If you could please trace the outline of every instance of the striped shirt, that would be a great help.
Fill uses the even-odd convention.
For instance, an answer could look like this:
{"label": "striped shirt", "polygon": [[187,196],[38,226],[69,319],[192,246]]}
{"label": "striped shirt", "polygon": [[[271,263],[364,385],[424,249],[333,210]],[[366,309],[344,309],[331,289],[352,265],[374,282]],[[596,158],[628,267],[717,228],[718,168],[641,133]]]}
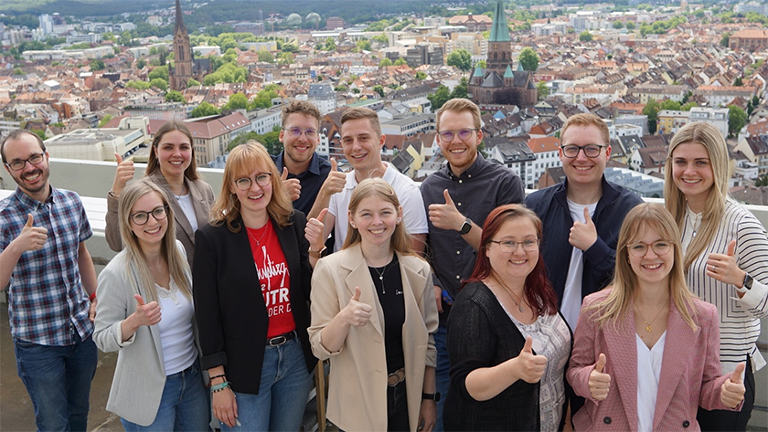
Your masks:
{"label": "striped shirt", "polygon": [[26,223],[28,213],[34,216],[34,226],[47,228],[48,237],[43,248],[36,251],[27,251],[22,254],[12,272],[9,293],[9,314],[12,337],[25,341],[47,346],[64,346],[75,344],[75,330],[83,340],[92,334],[93,326],[88,316],[90,302],[81,281],[78,260],[80,243],[91,237],[92,233],[83,205],[78,195],[74,192],[52,188],[49,198],[43,203],[30,197],[17,188],[15,192],[0,202],[0,251],[4,250],[21,232]]}
{"label": "striped shirt", "polygon": [[[703,252],[692,263],[687,275],[688,288],[701,299],[717,306],[720,320],[720,336],[721,340],[720,355],[722,373],[731,373],[738,363],[745,361],[747,355],[751,356],[755,372],[767,364],[756,347],[761,328],[760,318],[768,317],[768,237],[762,224],[748,210],[729,198],[725,206],[725,210],[719,226],[713,238]],[[706,264],[709,254],[714,253],[726,254],[728,245],[733,239],[737,240],[735,255],[739,267],[755,279],[751,288],[741,299],[737,295],[736,286],[724,283],[706,275]],[[691,238],[691,229],[686,222],[683,232],[683,244],[685,249]],[[686,217],[692,217],[692,212],[688,208]]]}

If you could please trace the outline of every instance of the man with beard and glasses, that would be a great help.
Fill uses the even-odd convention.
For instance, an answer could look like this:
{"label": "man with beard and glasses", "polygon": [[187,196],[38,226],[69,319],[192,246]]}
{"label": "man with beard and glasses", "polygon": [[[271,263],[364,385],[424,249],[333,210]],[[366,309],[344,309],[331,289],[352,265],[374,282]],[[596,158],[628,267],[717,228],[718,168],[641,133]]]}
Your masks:
{"label": "man with beard and glasses", "polygon": [[6,170],[18,185],[14,193],[0,202],[0,218],[3,222],[0,231],[0,290],[9,286],[9,316],[19,375],[27,389],[33,404],[37,429],[41,431],[57,430],[86,431],[90,386],[97,367],[97,350],[92,338],[95,313],[97,278],[85,241],[93,235],[82,202],[74,192],[53,188],[49,183],[49,156],[41,139],[29,131],[15,130],[0,145],[0,154]]}

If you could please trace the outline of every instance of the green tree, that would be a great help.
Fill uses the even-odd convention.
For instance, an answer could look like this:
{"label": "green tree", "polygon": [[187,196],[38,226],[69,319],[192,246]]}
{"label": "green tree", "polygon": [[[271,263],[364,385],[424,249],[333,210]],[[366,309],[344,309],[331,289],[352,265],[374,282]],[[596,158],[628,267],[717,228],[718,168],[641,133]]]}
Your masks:
{"label": "green tree", "polygon": [[737,77],[734,81],[733,86],[743,86],[743,81],[741,77]]}
{"label": "green tree", "polygon": [[614,21],[613,26],[614,29],[622,29],[624,26],[623,22],[616,20],[618,21]]}
{"label": "green tree", "polygon": [[295,53],[299,52],[299,50],[297,46],[293,44],[289,43],[287,43],[282,45],[282,51],[284,52]]}
{"label": "green tree", "polygon": [[542,81],[537,84],[537,96],[538,100],[543,100],[547,98],[549,94],[550,91],[548,86],[547,86],[545,81]]}
{"label": "green tree", "polygon": [[649,100],[643,109],[642,114],[646,115],[648,119],[649,134],[654,134],[657,129],[658,114],[660,107],[658,103],[655,99],[649,99]]}
{"label": "green tree", "polygon": [[691,111],[689,110],[693,107],[699,106],[698,105],[695,101],[691,101],[681,105],[680,110],[683,111]]}
{"label": "green tree", "polygon": [[104,69],[105,69],[105,65],[103,61],[98,59],[95,59],[90,62],[89,66],[92,72],[93,71],[100,71]]}
{"label": "green tree", "polygon": [[141,58],[137,60],[136,65],[137,69],[143,69],[146,65],[146,61],[142,58]]}
{"label": "green tree", "polygon": [[31,132],[39,136],[42,141],[43,139],[43,141],[48,138],[47,137],[44,130],[38,129],[32,129]]}
{"label": "green tree", "polygon": [[172,91],[167,92],[165,97],[165,101],[168,102],[178,102],[185,103],[185,100],[182,93],[178,91],[174,90],[170,90]]}
{"label": "green tree", "polygon": [[441,84],[434,93],[426,96],[431,103],[433,112],[437,110],[450,99],[451,95],[447,86]]}
{"label": "green tree", "polygon": [[735,105],[731,105],[729,108],[729,136],[733,137],[737,135],[741,130],[747,122],[747,115],[745,111]]}
{"label": "green tree", "polygon": [[151,87],[155,87],[164,91],[168,90],[168,83],[169,82],[164,79],[160,78],[151,79],[149,83]]}
{"label": "green tree", "polygon": [[768,175],[763,175],[756,179],[754,184],[757,188],[758,187],[768,186]]}
{"label": "green tree", "polygon": [[454,88],[451,92],[450,97],[451,99],[458,98],[468,98],[468,81],[466,77],[462,77],[459,82]]}
{"label": "green tree", "polygon": [[415,76],[415,78],[419,80],[423,80],[427,78],[427,74],[426,73],[422,71],[418,71]]}
{"label": "green tree", "polygon": [[518,59],[524,70],[534,72],[537,70],[539,62],[539,56],[534,50],[529,47],[524,47],[521,51]]}
{"label": "green tree", "polygon": [[485,69],[487,67],[487,63],[486,60],[481,60],[477,63],[477,67],[482,68],[480,69]]}
{"label": "green tree", "polygon": [[348,91],[348,86],[342,82],[334,87],[334,91],[339,92],[344,92]]}
{"label": "green tree", "polygon": [[145,90],[151,87],[150,82],[142,81],[129,81],[126,83],[126,87],[131,88],[137,89],[138,90]]}
{"label": "green tree", "polygon": [[395,60],[394,64],[395,66],[399,66],[406,65],[407,63],[405,59],[401,57],[396,60]]}
{"label": "green tree", "polygon": [[334,39],[330,37],[326,39],[324,46],[324,50],[327,51],[335,51],[336,49],[336,44]]}
{"label": "green tree", "polygon": [[382,98],[384,98],[385,94],[383,88],[383,86],[379,85],[375,85],[372,89],[375,93],[380,94],[378,95]]}
{"label": "green tree", "polygon": [[393,64],[391,60],[390,59],[385,57],[380,61],[379,66],[380,67],[392,66]]}
{"label": "green tree", "polygon": [[164,66],[154,67],[148,74],[148,78],[150,81],[156,78],[161,78],[168,82],[169,76],[168,65]]}
{"label": "green tree", "polygon": [[259,51],[258,54],[258,61],[261,62],[273,63],[274,61],[274,57],[272,53],[268,51]]}
{"label": "green tree", "polygon": [[725,32],[722,37],[720,41],[720,45],[721,45],[724,47],[728,47],[729,45],[729,39],[731,35],[731,33],[729,32]]}
{"label": "green tree", "polygon": [[252,100],[249,106],[249,110],[254,110],[262,108],[268,108],[272,106],[272,99],[278,97],[277,86],[269,85],[257,93],[256,97]]}
{"label": "green tree", "polygon": [[294,57],[293,53],[289,52],[281,52],[278,56],[278,62],[281,64],[293,64],[294,62]]}
{"label": "green tree", "polygon": [[593,41],[593,37],[591,33],[590,32],[586,30],[579,34],[579,40],[582,42],[589,42]]}
{"label": "green tree", "polygon": [[625,26],[627,30],[631,30],[630,31],[634,30],[636,26],[634,22],[630,21],[628,21]]}
{"label": "green tree", "polygon": [[356,42],[356,46],[361,50],[371,51],[372,50],[371,43],[368,39],[362,39]]}
{"label": "green tree", "polygon": [[371,40],[378,42],[382,44],[388,45],[389,41],[389,39],[386,35],[382,34],[371,37]]}
{"label": "green tree", "polygon": [[200,82],[192,78],[190,78],[187,83],[187,87],[193,87],[200,86],[201,84]]}
{"label": "green tree", "polygon": [[219,114],[219,110],[215,107],[207,102],[203,102],[192,110],[191,114],[190,114],[192,118],[196,118],[209,116]]}
{"label": "green tree", "polygon": [[248,98],[244,94],[240,93],[234,93],[229,99],[226,105],[224,105],[223,109],[228,110],[247,109],[248,103]]}
{"label": "green tree", "polygon": [[113,119],[113,115],[109,114],[106,114],[99,122],[97,127],[100,128],[104,127],[107,123]]}
{"label": "green tree", "polygon": [[670,99],[665,99],[665,100],[661,102],[659,110],[676,110],[674,111],[680,110],[681,106],[681,104],[680,103]]}
{"label": "green tree", "polygon": [[471,54],[467,50],[463,49],[456,49],[447,56],[446,63],[447,65],[455,67],[462,71],[466,72],[470,70],[472,66],[471,58]]}
{"label": "green tree", "polygon": [[24,73],[22,69],[18,67],[17,67],[12,70],[12,75],[24,75]]}

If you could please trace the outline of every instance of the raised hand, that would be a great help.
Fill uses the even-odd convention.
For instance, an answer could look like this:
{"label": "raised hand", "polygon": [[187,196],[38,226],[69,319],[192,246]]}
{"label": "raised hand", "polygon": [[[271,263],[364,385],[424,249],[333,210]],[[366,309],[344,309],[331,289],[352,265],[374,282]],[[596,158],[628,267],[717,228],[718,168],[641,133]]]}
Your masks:
{"label": "raised hand", "polygon": [[346,174],[339,171],[337,162],[335,158],[331,158],[330,162],[331,164],[331,170],[328,175],[321,188],[321,193],[322,193],[329,197],[342,191],[346,184]]}
{"label": "raised hand", "polygon": [[328,211],[327,207],[320,212],[317,218],[310,218],[307,222],[305,229],[305,237],[309,243],[311,250],[316,251],[316,252],[322,250],[325,241],[324,234],[324,220]]}
{"label": "raised hand", "polygon": [[734,285],[738,287],[742,284],[745,276],[745,272],[739,268],[735,255],[737,241],[735,239],[728,243],[726,254],[711,253],[708,257],[706,264],[706,275],[722,282]]}
{"label": "raised hand", "polygon": [[141,294],[135,294],[134,297],[138,303],[135,311],[133,314],[137,326],[149,326],[157,324],[161,321],[161,310],[157,301],[155,301],[145,304]]}
{"label": "raised hand", "polygon": [[573,225],[570,230],[569,243],[573,246],[585,251],[594,244],[597,239],[597,235],[596,228],[590,216],[589,210],[586,206],[584,209],[585,224],[579,221],[574,221]]}
{"label": "raised hand", "polygon": [[112,190],[111,190],[114,195],[119,197],[127,182],[133,179],[135,171],[134,163],[132,159],[123,160],[119,153],[114,153],[117,163],[117,169],[113,183]]}
{"label": "raised hand", "polygon": [[446,230],[459,230],[466,219],[459,211],[453,201],[447,189],[445,189],[443,193],[445,200],[445,204],[437,204],[437,203],[429,205],[429,219],[435,227]]}
{"label": "raised hand", "polygon": [[32,214],[28,214],[28,219],[19,236],[11,242],[19,246],[21,253],[29,251],[39,250],[44,246],[47,239],[47,229],[42,227],[34,227],[34,218]]}
{"label": "raised hand", "polygon": [[539,382],[546,369],[547,359],[544,355],[534,355],[532,351],[532,346],[533,340],[531,336],[528,336],[524,346],[519,355],[516,357],[517,369],[520,379],[532,384]]}
{"label": "raised hand", "polygon": [[611,379],[610,375],[606,373],[603,373],[606,363],[606,358],[605,354],[601,353],[593,371],[590,374],[588,382],[591,396],[597,401],[602,401],[606,399],[609,392]]}
{"label": "raised hand", "polygon": [[365,326],[370,320],[372,310],[372,306],[359,302],[361,292],[359,287],[355,287],[355,295],[350,300],[348,304],[343,310],[345,314],[347,324],[355,326]]}
{"label": "raised hand", "polygon": [[288,179],[288,169],[284,166],[282,173],[281,179],[284,186],[289,196],[292,201],[299,199],[301,192],[301,185],[299,179],[295,178],[291,179]]}
{"label": "raised hand", "polygon": [[745,392],[745,387],[742,381],[741,376],[744,371],[746,364],[742,362],[736,368],[728,379],[721,385],[721,401],[724,406],[731,408],[735,408],[743,401]]}

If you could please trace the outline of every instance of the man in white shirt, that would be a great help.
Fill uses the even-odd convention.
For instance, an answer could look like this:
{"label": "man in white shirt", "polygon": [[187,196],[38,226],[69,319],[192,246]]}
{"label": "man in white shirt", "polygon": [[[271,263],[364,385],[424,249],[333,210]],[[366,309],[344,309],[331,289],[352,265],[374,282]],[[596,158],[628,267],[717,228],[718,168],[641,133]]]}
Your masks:
{"label": "man in white shirt", "polygon": [[411,179],[401,173],[393,166],[381,160],[381,150],[386,138],[382,133],[377,113],[369,108],[351,108],[343,112],[341,119],[341,140],[343,153],[354,169],[347,174],[346,184],[342,191],[331,196],[328,205],[328,212],[324,221],[326,234],[335,228],[335,238],[334,251],[339,250],[346,239],[348,222],[348,207],[351,195],[358,183],[367,178],[381,177],[390,184],[397,194],[403,210],[403,221],[411,240],[411,247],[419,254],[423,253],[428,225],[422,197],[418,187]]}

